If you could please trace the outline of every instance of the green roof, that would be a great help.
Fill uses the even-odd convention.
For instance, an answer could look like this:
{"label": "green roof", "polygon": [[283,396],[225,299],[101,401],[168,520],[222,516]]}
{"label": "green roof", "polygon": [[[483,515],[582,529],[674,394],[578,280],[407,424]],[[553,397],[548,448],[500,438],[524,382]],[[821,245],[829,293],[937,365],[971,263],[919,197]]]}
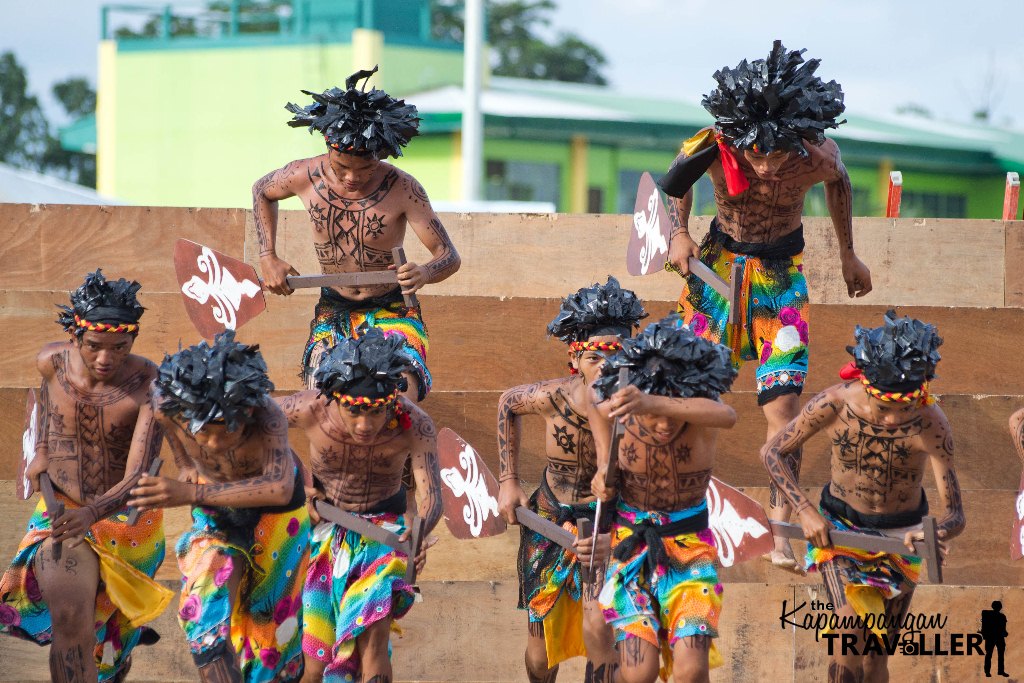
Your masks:
{"label": "green roof", "polygon": [[95,154],[97,137],[96,128],[96,118],[94,113],[85,116],[58,130],[61,147],[68,151]]}
{"label": "green roof", "polygon": [[[596,142],[664,148],[664,144],[676,144],[713,120],[700,105],[699,98],[661,98],[629,94],[601,86],[493,77],[481,95],[487,134],[529,137],[533,139],[565,139],[574,134],[586,135]],[[828,134],[842,144],[844,158],[876,161],[883,157],[919,168],[975,173],[989,173],[1012,170],[1024,172],[1024,132],[975,124],[959,124],[906,116],[871,116],[847,111],[848,122]],[[421,110],[425,132],[455,130],[460,127],[462,94],[460,87],[453,86],[404,95]]]}

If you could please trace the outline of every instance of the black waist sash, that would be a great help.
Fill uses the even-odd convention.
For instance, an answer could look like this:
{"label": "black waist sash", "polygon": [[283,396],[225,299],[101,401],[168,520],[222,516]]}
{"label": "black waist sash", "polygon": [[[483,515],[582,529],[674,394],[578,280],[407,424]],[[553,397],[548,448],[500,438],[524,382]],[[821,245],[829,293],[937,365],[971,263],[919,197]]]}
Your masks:
{"label": "black waist sash", "polygon": [[[560,526],[568,522],[574,525],[579,518],[590,518],[594,515],[593,503],[582,503],[568,504],[560,502],[551,489],[547,481],[547,470],[546,466],[542,473],[540,484],[538,488],[539,495],[543,497],[548,506],[544,508],[556,516],[555,522]],[[602,506],[602,517],[600,527],[601,532],[607,532],[611,526],[612,514],[615,506],[612,502]]]}
{"label": "black waist sash", "polygon": [[712,219],[709,233],[705,239],[706,244],[714,243],[732,253],[766,259],[788,259],[803,252],[805,245],[802,225],[792,232],[773,242],[743,242],[734,240],[719,228],[718,216]]}
{"label": "black waist sash", "polygon": [[706,508],[699,513],[668,524],[654,524],[648,518],[635,525],[621,515],[616,516],[617,525],[628,527],[633,533],[618,544],[613,551],[614,558],[624,563],[644,544],[647,549],[646,564],[651,571],[666,564],[668,559],[663,543],[661,539],[688,533],[694,533],[708,528],[708,512]]}
{"label": "black waist sash", "polygon": [[829,484],[826,484],[822,491],[820,505],[822,509],[834,516],[847,520],[855,526],[866,530],[875,529],[887,529],[907,527],[919,524],[929,511],[929,505],[923,488],[920,503],[915,510],[881,514],[862,513],[854,509],[846,502],[835,497],[831,494]]}

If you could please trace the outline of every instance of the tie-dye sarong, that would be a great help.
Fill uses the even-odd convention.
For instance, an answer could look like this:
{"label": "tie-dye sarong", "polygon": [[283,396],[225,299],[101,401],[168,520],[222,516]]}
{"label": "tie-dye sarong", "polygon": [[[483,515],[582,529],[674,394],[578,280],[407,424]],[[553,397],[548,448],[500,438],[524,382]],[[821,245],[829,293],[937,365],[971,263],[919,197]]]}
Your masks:
{"label": "tie-dye sarong", "polygon": [[[885,601],[896,597],[908,589],[912,590],[919,581],[922,561],[918,556],[866,551],[862,549],[840,546],[821,548],[808,544],[806,556],[807,570],[825,573],[832,569],[842,583],[845,596],[829,596],[837,604],[841,604],[838,599],[844,597],[858,615],[866,620],[869,615],[877,615],[885,612]],[[819,510],[834,527],[839,530],[903,539],[906,532],[920,530],[920,520],[927,511],[927,502],[922,495],[922,505],[917,511],[889,517],[890,521],[876,520],[881,525],[863,526],[855,524],[842,514],[842,502],[832,497],[826,484]],[[837,589],[825,583],[830,592]],[[882,630],[874,629],[879,635]]]}
{"label": "tie-dye sarong", "polygon": [[692,274],[688,277],[676,309],[696,335],[730,346],[734,363],[738,366],[742,361],[755,360],[759,363],[756,372],[758,403],[763,405],[773,398],[789,393],[801,394],[808,369],[808,322],[809,310],[808,291],[802,264],[803,234],[801,228],[772,244],[735,242],[717,228],[717,218],[700,247],[700,260],[728,282],[733,261],[744,266],[739,320],[736,325],[728,325],[729,303],[718,292]]}
{"label": "tie-dye sarong", "polygon": [[308,388],[312,388],[312,378],[323,350],[336,344],[339,339],[358,336],[360,327],[377,327],[387,334],[400,334],[405,340],[405,351],[409,359],[413,363],[418,381],[418,400],[422,400],[429,392],[432,384],[432,377],[427,367],[426,358],[429,347],[428,334],[419,309],[406,307],[399,288],[382,296],[358,301],[346,299],[333,290],[325,288],[321,290],[321,297],[315,308],[314,318],[310,326],[310,335],[306,343],[300,375]]}
{"label": "tie-dye sarong", "polygon": [[298,493],[289,504],[276,508],[232,508],[192,507],[193,526],[183,534],[177,545],[178,564],[184,577],[178,615],[196,665],[200,667],[229,652],[235,654],[245,683],[269,683],[273,681],[298,681],[302,673],[301,630],[302,587],[308,561],[309,521],[302,485],[297,483]]}
{"label": "tie-dye sarong", "polygon": [[[582,581],[580,565],[576,555],[547,538],[521,525],[520,529],[521,537],[518,555],[519,583],[519,609],[528,609],[529,622],[544,622],[544,635],[548,666],[552,667],[569,658],[586,655],[582,630],[583,608],[581,600]],[[593,518],[597,502],[569,505],[560,503],[548,486],[546,469],[541,478],[541,484],[529,499],[529,509],[576,534],[576,520],[583,517]],[[542,497],[545,504],[539,504]]]}
{"label": "tie-dye sarong", "polygon": [[[620,501],[617,507],[617,518],[612,530],[612,556],[606,574],[605,583],[598,599],[606,620],[614,629],[617,642],[632,637],[641,638],[661,649],[663,658],[662,677],[671,671],[672,646],[680,639],[692,636],[718,637],[718,622],[722,604],[722,588],[717,575],[717,553],[712,534],[707,527],[707,502],[676,512],[643,511]],[[708,658],[711,668],[723,663],[713,641]]]}
{"label": "tie-dye sarong", "polygon": [[[309,567],[304,590],[303,651],[306,656],[327,663],[323,679],[324,683],[350,683],[358,679],[361,668],[356,639],[372,625],[384,619],[398,620],[410,610],[415,598],[414,588],[405,581],[407,557],[388,546],[323,520],[313,531]],[[404,514],[392,511],[371,514],[363,513],[360,517],[400,536],[405,530]]]}
{"label": "tie-dye sarong", "polygon": [[[141,514],[135,526],[126,524],[128,510],[122,510],[92,525],[85,539],[100,559],[100,584],[97,591],[94,623],[97,637],[95,653],[100,682],[114,678],[125,664],[144,631],[143,624],[156,619],[174,595],[151,579],[164,559],[165,547],[162,510],[154,510]],[[26,534],[10,567],[0,580],[0,631],[42,645],[52,641],[51,612],[42,597],[35,573],[34,561],[43,541],[51,535],[51,521],[41,497],[29,521]],[[56,493],[67,509],[81,507],[61,493]]]}

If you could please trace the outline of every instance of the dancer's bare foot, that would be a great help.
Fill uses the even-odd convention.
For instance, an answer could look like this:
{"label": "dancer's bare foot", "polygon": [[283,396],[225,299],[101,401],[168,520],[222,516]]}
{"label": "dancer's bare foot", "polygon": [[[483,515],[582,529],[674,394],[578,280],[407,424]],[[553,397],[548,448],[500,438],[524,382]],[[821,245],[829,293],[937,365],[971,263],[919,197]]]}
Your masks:
{"label": "dancer's bare foot", "polygon": [[765,560],[770,562],[775,567],[802,576],[806,574],[805,568],[797,560],[788,541],[783,540],[781,546],[777,545],[775,549],[769,553],[762,556]]}

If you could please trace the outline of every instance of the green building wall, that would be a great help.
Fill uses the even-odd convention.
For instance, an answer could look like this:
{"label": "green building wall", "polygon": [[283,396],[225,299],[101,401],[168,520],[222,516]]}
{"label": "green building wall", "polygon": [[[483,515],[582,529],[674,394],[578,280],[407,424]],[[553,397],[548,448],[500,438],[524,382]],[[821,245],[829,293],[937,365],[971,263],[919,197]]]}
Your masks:
{"label": "green building wall", "polygon": [[[353,44],[244,45],[244,38],[196,46],[197,41],[171,41],[163,48],[137,49],[125,40],[121,45],[109,41],[101,50],[100,84],[102,90],[97,125],[100,158],[99,191],[137,204],[221,207],[249,206],[251,185],[258,177],[297,158],[323,153],[323,139],[285,124],[292,116],[283,108],[288,101],[304,105],[311,101],[301,90],[319,91],[341,85],[353,71],[354,52]],[[423,81],[436,85],[461,79],[461,51],[394,46],[380,56],[381,70],[375,84],[396,94],[418,90]]]}
{"label": "green building wall", "polygon": [[[319,91],[339,84],[358,67],[382,66],[374,84],[399,96],[461,82],[462,52],[452,47],[389,43],[384,50],[383,34],[368,31],[353,33],[351,42],[322,43],[243,36],[223,40],[179,39],[164,41],[104,41],[100,48],[100,94],[97,114],[99,191],[137,204],[224,207],[249,207],[253,181],[292,160],[323,153],[321,138],[287,126],[286,102],[309,103],[301,89]],[[914,196],[964,196],[966,218],[998,218],[1001,211],[1005,178],[966,153],[891,150],[854,140],[843,153],[855,192],[855,214],[882,215],[889,169],[901,170],[904,177],[904,215],[913,215]],[[558,164],[559,212],[572,210],[572,121],[560,132],[546,129],[530,140],[529,120],[512,127],[503,124],[485,135],[484,160]],[[461,164],[457,115],[450,121],[437,117],[439,129],[426,125],[395,164],[416,176],[435,200],[461,200]],[[608,135],[586,146],[586,187],[601,190],[600,210],[608,213],[633,204],[631,196],[620,197],[620,172],[664,172],[676,154],[674,143],[656,151],[634,144],[608,144]],[[819,186],[806,203],[808,214],[825,214],[823,193]],[[299,208],[298,200],[288,200],[285,208]],[[680,130],[679,141],[693,131]]]}

